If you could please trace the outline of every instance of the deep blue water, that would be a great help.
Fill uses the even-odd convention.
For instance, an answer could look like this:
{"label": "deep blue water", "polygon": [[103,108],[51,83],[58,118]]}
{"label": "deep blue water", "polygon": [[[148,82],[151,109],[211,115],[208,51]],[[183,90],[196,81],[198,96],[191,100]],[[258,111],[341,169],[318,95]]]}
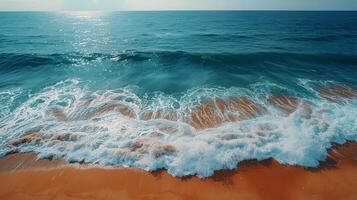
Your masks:
{"label": "deep blue water", "polygon": [[[15,148],[16,151],[36,151],[42,157],[63,156],[72,161],[82,161],[119,166],[127,165],[147,169],[167,168],[173,175],[197,174],[202,177],[211,175],[213,170],[234,167],[238,161],[254,158],[261,159],[272,157],[283,163],[313,166],[325,158],[325,152],[331,143],[357,139],[356,102],[352,101],[346,104],[328,104],[317,94],[316,89],[331,83],[353,88],[357,86],[357,12],[243,12],[188,11],[184,12],[116,12],[112,13],[90,12],[0,12],[0,155],[15,149],[7,144],[12,140],[35,128],[40,126],[40,134],[51,137],[61,131],[79,134],[80,142],[55,144],[51,141],[38,144],[27,144]],[[147,131],[158,127],[138,119],[130,120],[107,115],[80,122],[57,122],[48,112],[56,106],[71,116],[81,115],[77,108],[86,100],[96,98],[106,103],[116,101],[123,102],[134,109],[137,116],[149,110],[174,110],[179,113],[186,113],[199,104],[210,99],[247,96],[264,105],[268,95],[284,95],[295,96],[314,102],[317,110],[331,106],[331,115],[318,118],[319,127],[314,127],[301,119],[289,118],[276,113],[262,118],[229,124],[223,129],[211,130],[209,139],[202,136],[196,137],[194,129],[185,123],[186,114],[182,114],[175,126],[184,127],[178,136],[171,136],[153,143],[169,143],[178,149],[177,155],[168,155],[160,160],[146,154],[141,155],[129,153],[120,154],[130,142],[147,137]],[[257,123],[278,123],[272,132],[279,134],[278,138],[264,139],[262,146],[252,147],[249,141],[241,141],[236,144],[219,142],[213,137],[225,133],[243,135],[256,132]],[[195,141],[193,152],[185,152],[187,141]],[[291,146],[278,149],[284,139],[292,142]],[[126,124],[131,132],[126,135],[118,129]],[[336,126],[325,129],[320,127],[321,123],[332,123]],[[197,165],[204,163],[205,168],[192,167],[189,163]],[[293,151],[296,147],[302,147],[300,154]],[[304,133],[297,138],[293,135],[299,131]],[[292,136],[287,137],[283,132],[289,132]],[[243,132],[241,127],[251,127]]]}
{"label": "deep blue water", "polygon": [[[304,78],[318,80],[333,80],[349,84],[356,84],[357,42],[357,12],[127,12],[105,13],[0,13],[0,39],[1,89],[19,87],[34,90],[48,86],[64,79],[77,78],[92,82],[97,88],[110,89],[131,85],[139,86],[146,92],[162,91],[168,93],[182,92],[193,87],[207,86],[244,87],[262,80],[266,80],[293,86],[297,78]],[[33,74],[39,77],[34,80]]]}

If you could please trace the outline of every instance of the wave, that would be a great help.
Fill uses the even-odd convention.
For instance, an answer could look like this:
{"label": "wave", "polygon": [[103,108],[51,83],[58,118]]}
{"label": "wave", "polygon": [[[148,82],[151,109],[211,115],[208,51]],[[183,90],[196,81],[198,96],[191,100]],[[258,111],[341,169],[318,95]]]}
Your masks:
{"label": "wave", "polygon": [[124,88],[92,92],[77,79],[60,82],[44,89],[13,109],[8,108],[21,95],[21,91],[6,92],[2,101],[12,100],[6,104],[2,104],[0,123],[0,157],[12,152],[36,152],[40,158],[54,158],[63,157],[69,162],[82,162],[110,166],[130,166],[150,171],[165,168],[173,175],[178,176],[196,175],[200,177],[209,177],[217,170],[235,168],[240,161],[254,159],[259,160],[273,158],[282,163],[316,168],[327,156],[327,150],[334,143],[342,144],[349,140],[357,142],[356,89],[334,83],[317,83],[313,81],[301,80],[300,85],[313,93],[314,97],[294,96],[284,96],[271,93],[272,88],[281,86],[264,83],[252,85],[250,89],[238,88],[199,88],[188,90],[178,97],[159,93],[151,97],[138,95],[130,88]]}
{"label": "wave", "polygon": [[208,33],[196,33],[198,34],[193,34],[190,36],[197,37],[203,39],[213,39],[215,40],[220,39],[225,40],[244,39],[253,39],[256,37],[254,36],[247,35],[233,34],[226,34]]}
{"label": "wave", "polygon": [[77,53],[55,54],[44,55],[32,54],[22,54],[6,53],[0,54],[0,62],[1,70],[11,70],[32,67],[36,67],[48,65],[58,65],[79,64],[84,62],[88,62],[102,60],[108,60],[112,62],[121,62],[125,61],[138,62],[151,61],[175,63],[176,62],[183,62],[205,64],[214,64],[219,65],[232,64],[239,65],[254,64],[272,62],[292,62],[297,61],[302,62],[324,64],[338,63],[340,64],[357,65],[357,56],[345,54],[315,54],[293,53],[267,52],[241,53],[195,53],[180,51],[176,51],[172,52],[168,51],[141,52],[135,51],[127,51],[127,52],[116,54],[103,54],[99,53],[85,54]]}
{"label": "wave", "polygon": [[308,42],[329,42],[334,41],[339,39],[339,37],[338,36],[326,35],[324,36],[319,36],[303,37],[287,37],[280,40],[287,41],[296,41],[301,42],[299,41]]}
{"label": "wave", "polygon": [[45,65],[70,64],[72,63],[67,59],[65,59],[63,55],[56,54],[46,55],[24,54],[20,54],[2,53],[4,54],[0,54],[0,64],[1,68],[0,70],[15,70],[25,68],[33,68]]}
{"label": "wave", "polygon": [[313,36],[295,37],[286,37],[281,39],[281,40],[285,41],[289,41],[306,42],[330,42],[342,39],[351,38],[356,38],[357,36],[354,34],[342,34],[338,35],[331,35]]}

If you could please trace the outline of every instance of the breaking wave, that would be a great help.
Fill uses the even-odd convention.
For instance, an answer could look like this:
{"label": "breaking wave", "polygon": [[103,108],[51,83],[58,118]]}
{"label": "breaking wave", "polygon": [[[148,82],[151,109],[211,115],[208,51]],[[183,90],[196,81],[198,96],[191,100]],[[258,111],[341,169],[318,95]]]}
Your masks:
{"label": "breaking wave", "polygon": [[0,156],[15,152],[35,152],[41,158],[56,158],[63,157],[70,162],[90,163],[105,166],[134,167],[151,171],[159,169],[167,169],[169,173],[175,176],[196,175],[200,177],[209,177],[217,170],[235,168],[240,161],[254,159],[260,160],[272,158],[283,164],[317,167],[327,156],[327,151],[333,143],[343,144],[347,141],[357,141],[357,112],[356,89],[332,82],[315,82],[301,79],[299,85],[312,93],[308,96],[284,96],[273,93],[275,87],[286,91],[290,90],[280,85],[265,83],[257,83],[245,88],[204,87],[191,89],[176,96],[159,93],[152,95],[138,95],[133,88],[129,87],[113,90],[91,91],[80,79],[70,79],[46,88],[31,96],[18,106],[12,106],[15,101],[23,96],[22,90],[13,90],[1,93],[0,134]]}

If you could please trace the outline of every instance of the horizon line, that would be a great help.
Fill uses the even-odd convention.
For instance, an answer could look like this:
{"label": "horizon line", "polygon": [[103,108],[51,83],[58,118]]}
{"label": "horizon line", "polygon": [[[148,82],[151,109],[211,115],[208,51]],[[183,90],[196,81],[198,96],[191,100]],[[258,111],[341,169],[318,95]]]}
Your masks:
{"label": "horizon line", "polygon": [[216,9],[218,10],[212,9],[168,9],[148,10],[94,10],[96,9],[90,10],[1,10],[0,8],[0,12],[160,12],[177,11],[182,12],[189,11],[187,12],[194,11],[213,11],[217,12],[234,11],[278,11],[299,12],[310,12],[308,11],[317,12],[332,12],[330,11],[336,12],[340,12],[338,11],[345,12],[357,12],[357,10],[339,9],[335,10],[331,9],[301,9]]}

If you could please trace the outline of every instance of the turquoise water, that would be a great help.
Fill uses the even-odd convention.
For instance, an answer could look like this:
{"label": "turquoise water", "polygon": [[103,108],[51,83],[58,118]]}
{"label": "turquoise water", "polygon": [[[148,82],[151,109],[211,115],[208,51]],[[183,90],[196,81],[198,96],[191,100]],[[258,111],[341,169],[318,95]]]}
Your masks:
{"label": "turquoise water", "polygon": [[[315,167],[326,158],[326,150],[334,143],[344,143],[348,140],[357,140],[357,117],[356,100],[350,97],[342,103],[331,102],[321,96],[318,89],[334,85],[341,85],[345,88],[355,88],[357,83],[357,12],[194,12],[116,12],[112,13],[94,12],[0,12],[0,155],[18,151],[34,151],[42,158],[64,157],[71,162],[85,162],[107,166],[128,166],[151,170],[165,168],[175,176],[196,175],[203,177],[210,176],[215,170],[234,168],[239,161],[250,159],[264,159],[272,157],[282,163]],[[191,116],[197,106],[219,99],[241,98],[246,97],[268,110],[264,114],[248,120],[228,122],[202,130],[189,123]],[[287,115],[269,103],[267,98],[274,95],[294,96],[307,101],[313,105],[311,116],[304,118],[297,111]],[[142,116],[151,111],[158,112],[174,112],[177,118],[173,121],[162,119],[143,120]],[[29,142],[19,145],[11,145],[12,140],[33,132],[41,136],[43,140]],[[125,106],[134,114],[130,117],[116,110]],[[58,140],[60,134],[70,134],[72,139]],[[138,150],[131,147],[138,141],[145,143]],[[175,148],[175,152],[165,151],[165,145]],[[152,137],[159,132],[161,137]]]}

